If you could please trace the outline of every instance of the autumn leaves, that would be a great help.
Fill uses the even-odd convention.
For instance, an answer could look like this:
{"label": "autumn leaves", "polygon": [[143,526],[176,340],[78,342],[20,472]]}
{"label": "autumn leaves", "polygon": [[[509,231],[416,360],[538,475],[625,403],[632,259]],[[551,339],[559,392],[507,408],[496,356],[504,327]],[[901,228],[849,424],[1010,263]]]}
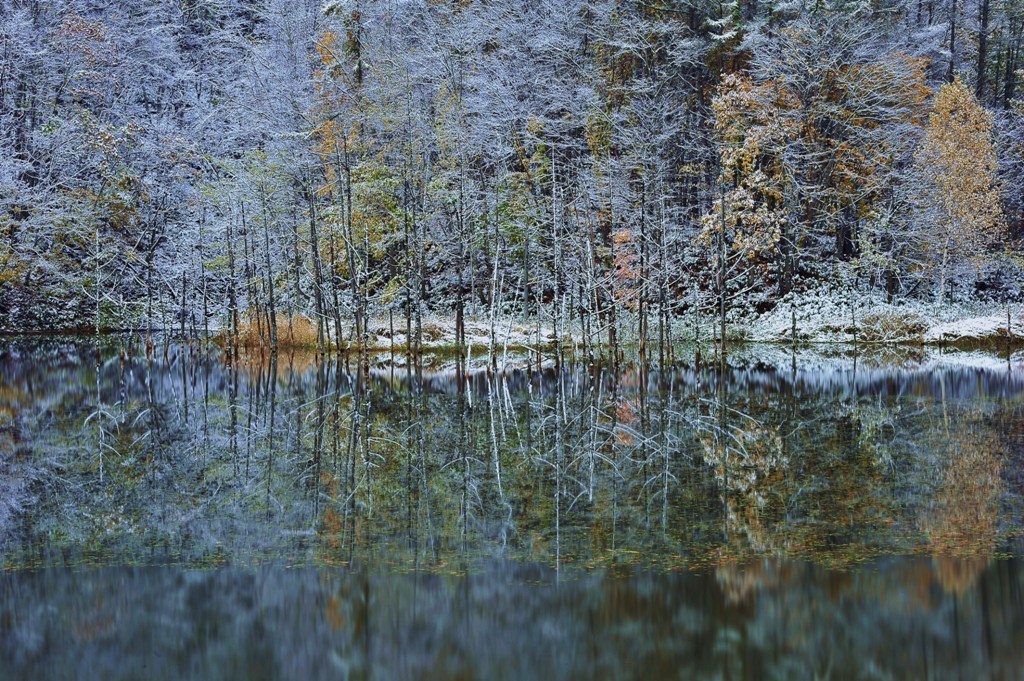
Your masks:
{"label": "autumn leaves", "polygon": [[938,279],[936,295],[940,303],[944,296],[945,285],[951,266],[966,262],[978,265],[1005,230],[1005,224],[999,197],[998,161],[992,141],[993,125],[991,115],[985,111],[962,81],[957,80],[943,86],[936,95],[926,131],[925,140],[916,158],[924,179],[924,197],[932,219],[928,249],[934,253]]}
{"label": "autumn leaves", "polygon": [[981,265],[1005,230],[1000,201],[992,118],[959,79],[942,87],[934,96],[926,81],[927,62],[901,53],[873,54],[863,37],[827,29],[817,33],[794,27],[781,31],[778,48],[760,57],[747,74],[726,74],[712,104],[719,153],[718,192],[702,219],[702,241],[711,246],[724,230],[728,270],[738,277],[741,271],[777,286],[781,293],[791,290],[795,273],[813,266],[800,261],[822,256],[850,263],[868,278],[880,275],[933,282],[940,297],[950,273],[961,267]]}

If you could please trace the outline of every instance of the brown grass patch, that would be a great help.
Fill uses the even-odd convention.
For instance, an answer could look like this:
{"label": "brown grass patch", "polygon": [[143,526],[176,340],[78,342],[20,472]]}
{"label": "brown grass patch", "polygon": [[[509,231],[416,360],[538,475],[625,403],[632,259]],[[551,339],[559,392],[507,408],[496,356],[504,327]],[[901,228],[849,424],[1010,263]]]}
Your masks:
{"label": "brown grass patch", "polygon": [[[300,314],[278,313],[275,318],[278,348],[315,348],[318,344],[318,337],[317,326],[308,318]],[[268,347],[270,336],[266,317],[257,318],[256,312],[250,310],[243,314],[239,321],[238,338],[239,347],[250,348]]]}
{"label": "brown grass patch", "polygon": [[859,340],[869,342],[901,342],[919,340],[927,328],[926,322],[918,314],[897,312],[893,313],[880,312],[865,315],[860,321],[860,327],[858,331]]}
{"label": "brown grass patch", "polygon": [[445,333],[441,326],[435,323],[423,321],[421,328],[422,339],[425,341],[432,342],[439,341],[445,337]]}

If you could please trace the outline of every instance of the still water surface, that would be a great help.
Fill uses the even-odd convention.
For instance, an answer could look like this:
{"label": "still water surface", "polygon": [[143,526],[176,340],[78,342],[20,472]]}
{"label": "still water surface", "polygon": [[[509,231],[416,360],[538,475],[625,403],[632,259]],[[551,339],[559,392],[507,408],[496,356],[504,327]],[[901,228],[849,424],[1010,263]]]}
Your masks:
{"label": "still water surface", "polygon": [[736,356],[726,377],[690,365],[617,371],[581,364],[502,372],[411,368],[383,362],[362,376],[354,365],[302,355],[236,361],[178,346],[158,346],[150,360],[136,341],[112,338],[100,344],[70,339],[0,342],[0,679],[394,679],[633,678],[1024,679],[1024,365],[991,356],[791,357],[768,350]]}

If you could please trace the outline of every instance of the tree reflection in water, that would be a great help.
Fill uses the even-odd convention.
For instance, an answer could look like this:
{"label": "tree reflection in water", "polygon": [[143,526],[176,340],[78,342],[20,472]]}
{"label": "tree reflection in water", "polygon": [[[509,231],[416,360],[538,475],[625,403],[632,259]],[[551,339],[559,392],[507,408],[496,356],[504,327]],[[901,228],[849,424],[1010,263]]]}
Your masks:
{"label": "tree reflection in water", "polygon": [[73,341],[10,342],[0,352],[0,521],[5,569],[0,604],[0,659],[16,676],[131,677],[161,654],[168,678],[233,676],[242,668],[250,678],[405,677],[554,678],[651,676],[712,678],[1013,677],[1021,667],[1022,583],[1016,544],[1021,526],[1018,441],[1024,380],[1004,369],[831,364],[793,369],[751,361],[723,376],[686,367],[611,369],[571,364],[528,373],[383,365],[364,370],[342,359],[286,354],[272,360],[242,356],[232,365],[175,345],[150,357],[111,338],[97,367],[93,346]]}

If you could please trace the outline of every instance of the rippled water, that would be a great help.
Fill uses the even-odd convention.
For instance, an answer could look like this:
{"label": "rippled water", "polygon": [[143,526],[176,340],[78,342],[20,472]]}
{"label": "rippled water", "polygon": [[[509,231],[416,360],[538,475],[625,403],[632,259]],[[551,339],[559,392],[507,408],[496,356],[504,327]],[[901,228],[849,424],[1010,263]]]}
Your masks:
{"label": "rippled water", "polygon": [[159,344],[149,359],[135,340],[111,338],[99,345],[77,340],[4,341],[0,350],[0,678],[108,679],[529,678],[1022,678],[1024,666],[1024,569],[1021,561],[1024,368],[1013,358],[978,355],[795,356],[765,348],[737,354],[727,375],[686,365],[641,370],[577,364],[502,372],[439,366],[415,369],[382,361],[362,376],[354,364],[297,354],[227,363],[218,354]]}

